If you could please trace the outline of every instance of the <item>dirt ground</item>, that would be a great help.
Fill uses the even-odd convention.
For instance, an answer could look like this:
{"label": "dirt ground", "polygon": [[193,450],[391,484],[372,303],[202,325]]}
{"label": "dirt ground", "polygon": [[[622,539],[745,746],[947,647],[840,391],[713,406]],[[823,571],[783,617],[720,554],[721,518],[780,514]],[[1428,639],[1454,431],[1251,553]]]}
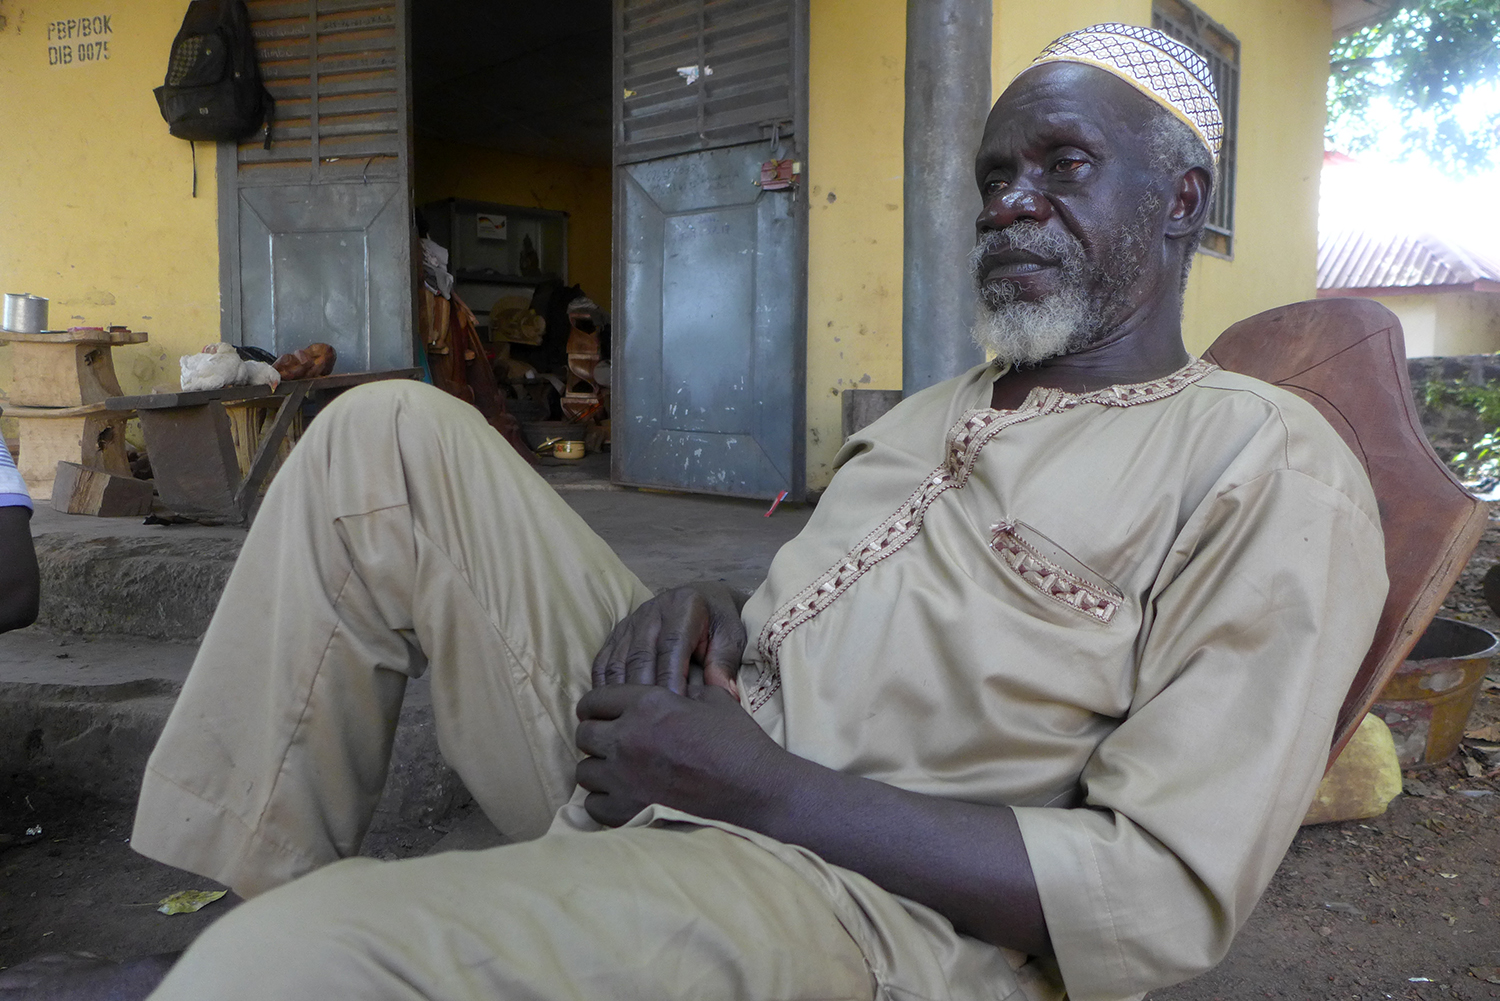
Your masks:
{"label": "dirt ground", "polygon": [[[1407,773],[1406,790],[1381,818],[1302,829],[1268,891],[1222,964],[1205,976],[1149,995],[1153,1001],[1237,1001],[1241,999],[1500,999],[1500,751],[1486,756],[1483,740],[1466,740],[1468,750],[1443,766]],[[75,798],[60,790],[16,785],[0,794],[0,969],[41,953],[84,951],[119,959],[182,948],[234,903],[232,894],[194,915],[157,914],[153,904],[180,889],[217,889],[216,884],[143,859],[129,849],[130,806]],[[1478,589],[1481,576],[1500,559],[1500,526],[1490,528],[1442,613],[1500,630]],[[433,827],[406,826],[373,835],[364,853],[384,859],[422,854],[440,839],[457,817]],[[1500,674],[1492,674],[1469,725],[1470,733],[1500,722]]]}
{"label": "dirt ground", "polygon": [[[0,818],[7,818],[0,836],[0,969],[46,952],[87,952],[118,960],[183,949],[211,922],[239,901],[232,893],[192,914],[164,915],[155,906],[169,895],[185,890],[224,890],[222,885],[147,859],[129,848],[134,806],[78,797],[43,787],[20,785],[0,794]],[[373,831],[361,853],[383,860],[425,854],[472,805],[435,826],[408,824]]]}

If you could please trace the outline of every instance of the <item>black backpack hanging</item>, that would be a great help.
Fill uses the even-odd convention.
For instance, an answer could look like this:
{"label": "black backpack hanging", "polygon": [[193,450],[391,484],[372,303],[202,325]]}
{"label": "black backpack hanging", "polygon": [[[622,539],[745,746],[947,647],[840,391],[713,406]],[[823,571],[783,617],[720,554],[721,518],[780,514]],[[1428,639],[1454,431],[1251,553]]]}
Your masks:
{"label": "black backpack hanging", "polygon": [[270,149],[275,100],[263,85],[259,73],[250,21],[244,0],[192,0],[173,43],[164,85],[153,90],[171,135],[190,141],[238,141],[254,133],[263,123],[266,127],[265,148]]}

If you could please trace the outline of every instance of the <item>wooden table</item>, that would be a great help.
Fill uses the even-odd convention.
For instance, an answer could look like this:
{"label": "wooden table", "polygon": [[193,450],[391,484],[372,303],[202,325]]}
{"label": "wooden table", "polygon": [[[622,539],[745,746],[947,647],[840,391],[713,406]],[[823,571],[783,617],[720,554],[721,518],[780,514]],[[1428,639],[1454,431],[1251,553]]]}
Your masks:
{"label": "wooden table", "polygon": [[[282,382],[274,392],[267,386],[257,386],[112,398],[105,402],[109,410],[135,410],[140,420],[158,494],[167,507],[181,515],[247,525],[254,502],[268,478],[305,400],[371,382],[418,377],[420,369],[345,374]],[[275,411],[268,424],[257,429],[259,439],[243,470],[227,408],[261,401]],[[242,446],[248,441],[242,433]]]}

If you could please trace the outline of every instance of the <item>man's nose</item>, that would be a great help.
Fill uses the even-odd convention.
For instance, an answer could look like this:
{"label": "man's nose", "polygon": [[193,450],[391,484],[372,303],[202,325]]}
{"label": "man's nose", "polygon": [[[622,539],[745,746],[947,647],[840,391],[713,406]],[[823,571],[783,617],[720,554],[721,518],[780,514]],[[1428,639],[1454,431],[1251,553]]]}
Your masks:
{"label": "man's nose", "polygon": [[1043,223],[1051,219],[1052,209],[1050,202],[1033,187],[1022,182],[1017,182],[990,199],[985,204],[976,222],[979,231],[992,230],[1001,230],[1022,219]]}

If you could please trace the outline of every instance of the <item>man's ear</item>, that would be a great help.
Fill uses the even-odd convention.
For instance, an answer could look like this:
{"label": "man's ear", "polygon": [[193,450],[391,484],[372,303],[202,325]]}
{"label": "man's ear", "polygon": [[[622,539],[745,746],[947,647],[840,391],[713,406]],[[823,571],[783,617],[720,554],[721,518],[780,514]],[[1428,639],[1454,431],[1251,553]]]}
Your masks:
{"label": "man's ear", "polygon": [[1196,232],[1203,226],[1211,206],[1212,180],[1207,171],[1197,166],[1188,171],[1178,180],[1168,214],[1166,236],[1170,239],[1177,239],[1189,236]]}

